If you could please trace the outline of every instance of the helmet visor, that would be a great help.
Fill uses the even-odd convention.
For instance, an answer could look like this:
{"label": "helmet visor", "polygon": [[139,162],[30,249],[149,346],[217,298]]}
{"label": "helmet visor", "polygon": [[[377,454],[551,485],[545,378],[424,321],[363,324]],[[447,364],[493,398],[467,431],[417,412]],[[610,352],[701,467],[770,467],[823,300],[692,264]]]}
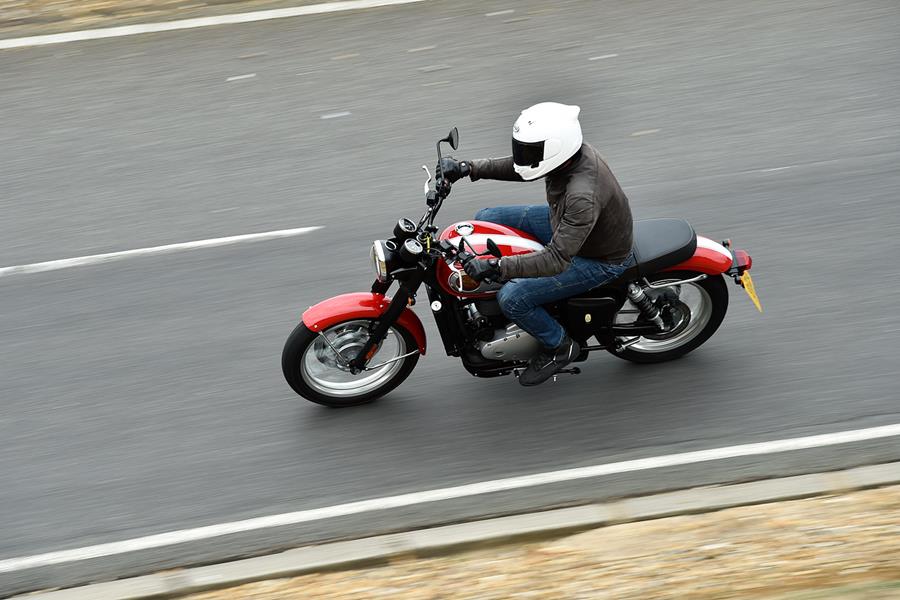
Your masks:
{"label": "helmet visor", "polygon": [[514,163],[519,166],[530,167],[537,167],[540,162],[544,160],[544,150],[545,142],[541,141],[532,143],[522,142],[513,138],[512,143],[512,150]]}

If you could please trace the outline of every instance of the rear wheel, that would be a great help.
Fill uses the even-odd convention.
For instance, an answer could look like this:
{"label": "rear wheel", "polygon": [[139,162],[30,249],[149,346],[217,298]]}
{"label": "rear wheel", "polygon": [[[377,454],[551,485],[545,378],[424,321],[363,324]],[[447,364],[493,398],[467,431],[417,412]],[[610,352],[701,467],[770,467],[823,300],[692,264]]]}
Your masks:
{"label": "rear wheel", "polygon": [[[713,335],[723,321],[728,305],[728,292],[723,276],[709,276],[698,282],[665,288],[657,292],[648,290],[648,295],[665,295],[664,301],[669,306],[663,311],[664,315],[674,326],[670,331],[658,335],[644,336],[637,339],[629,338],[618,338],[619,342],[628,346],[620,352],[609,350],[613,355],[636,363],[657,363],[680,358],[700,346]],[[689,279],[700,274],[691,272],[665,272],[647,278],[652,283],[663,283]],[[615,319],[615,324],[626,324],[635,322],[641,314],[631,302],[626,302]]]}
{"label": "rear wheel", "polygon": [[286,342],[282,356],[282,367],[285,378],[294,391],[310,401],[332,407],[348,407],[371,402],[394,389],[407,378],[417,363],[419,356],[417,344],[411,333],[398,324],[392,326],[368,363],[367,370],[353,375],[347,365],[358,353],[367,340],[370,320],[351,320],[333,325],[320,333],[311,331],[302,322],[295,328]]}

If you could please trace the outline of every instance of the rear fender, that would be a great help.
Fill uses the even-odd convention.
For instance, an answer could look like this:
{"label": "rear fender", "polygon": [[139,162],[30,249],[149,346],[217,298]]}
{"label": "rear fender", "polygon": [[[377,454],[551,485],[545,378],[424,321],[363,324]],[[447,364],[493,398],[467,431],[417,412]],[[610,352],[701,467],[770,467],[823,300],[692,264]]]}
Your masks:
{"label": "rear fender", "polygon": [[[357,319],[377,319],[386,311],[391,302],[391,298],[378,293],[364,292],[362,293],[350,293],[336,296],[316,304],[305,311],[302,316],[302,320],[305,326],[312,331],[319,332],[324,330],[333,325],[343,321]],[[401,314],[397,322],[412,334],[422,355],[426,354],[426,336],[422,322],[416,314],[407,307]]]}
{"label": "rear fender", "polygon": [[694,255],[688,260],[663,270],[664,271],[689,271],[703,273],[709,275],[718,275],[726,272],[732,267],[733,257],[730,251],[722,245],[710,239],[697,235],[697,245]]}

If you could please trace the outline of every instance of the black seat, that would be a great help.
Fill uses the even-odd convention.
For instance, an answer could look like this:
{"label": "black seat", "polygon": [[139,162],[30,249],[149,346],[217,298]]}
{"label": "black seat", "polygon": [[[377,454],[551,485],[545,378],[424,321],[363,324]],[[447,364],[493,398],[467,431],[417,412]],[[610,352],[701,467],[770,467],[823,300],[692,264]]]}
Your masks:
{"label": "black seat", "polygon": [[678,264],[691,258],[696,250],[697,242],[696,234],[688,222],[680,219],[649,219],[634,222],[634,249],[636,260],[636,267],[640,276],[645,277],[667,268]]}
{"label": "black seat", "polygon": [[637,263],[617,278],[615,282],[628,282],[642,277],[646,277],[687,260],[694,254],[697,244],[695,232],[688,222],[678,219],[650,219],[635,221],[633,231],[633,246]]}

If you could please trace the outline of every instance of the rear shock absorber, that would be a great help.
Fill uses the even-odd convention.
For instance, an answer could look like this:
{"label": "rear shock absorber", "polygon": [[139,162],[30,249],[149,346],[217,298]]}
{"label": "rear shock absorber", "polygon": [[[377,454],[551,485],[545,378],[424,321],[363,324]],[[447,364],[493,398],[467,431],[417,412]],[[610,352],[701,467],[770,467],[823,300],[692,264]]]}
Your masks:
{"label": "rear shock absorber", "polygon": [[666,331],[668,328],[663,320],[657,307],[645,293],[641,287],[633,283],[628,285],[627,294],[630,301],[640,310],[642,315],[653,323],[663,331]]}

